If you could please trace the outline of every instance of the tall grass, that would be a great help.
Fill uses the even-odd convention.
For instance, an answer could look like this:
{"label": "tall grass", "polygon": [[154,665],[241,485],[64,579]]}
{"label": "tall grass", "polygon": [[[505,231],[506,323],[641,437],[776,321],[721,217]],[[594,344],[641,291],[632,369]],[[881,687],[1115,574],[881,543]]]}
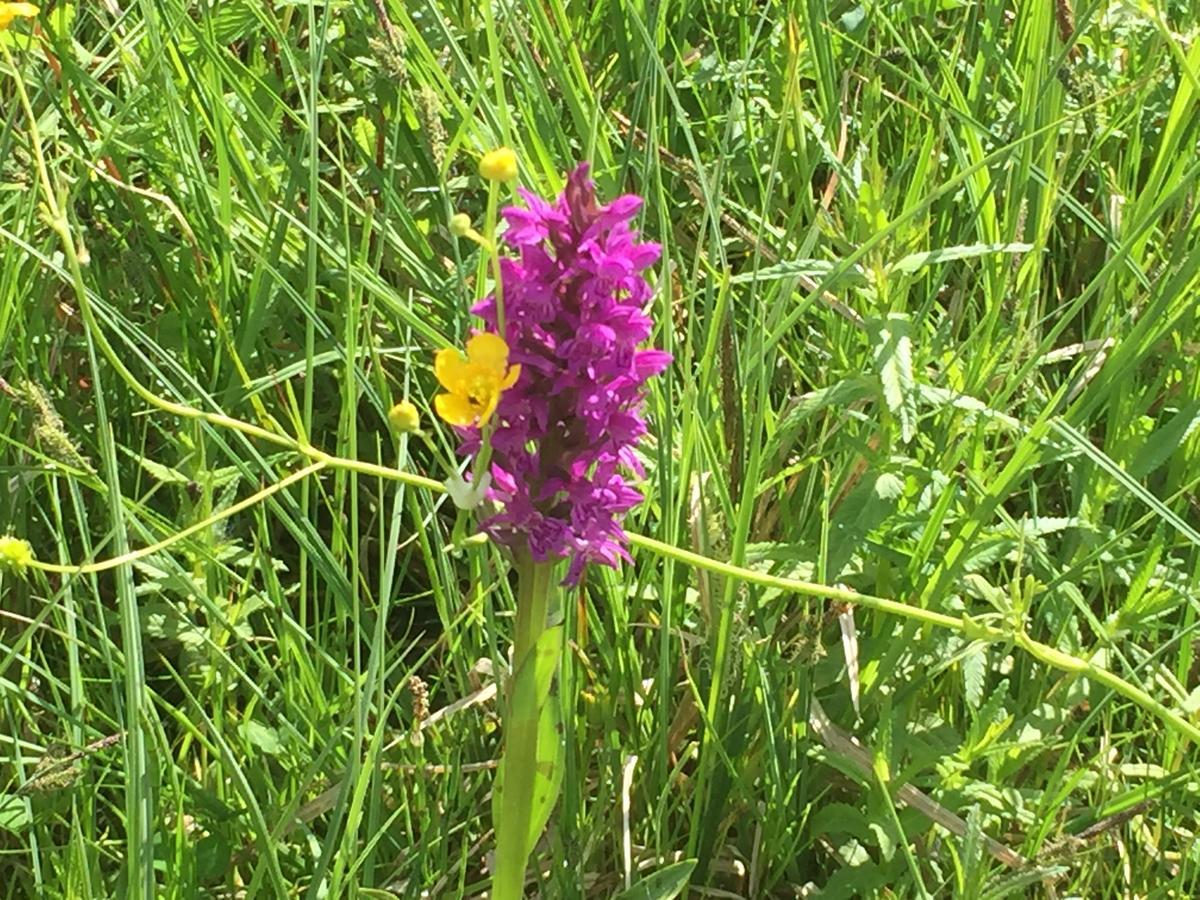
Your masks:
{"label": "tall grass", "polygon": [[[390,477],[397,470],[441,480],[454,437],[429,415],[432,351],[461,340],[489,276],[486,260],[446,230],[452,212],[490,215],[475,160],[500,142],[517,149],[525,186],[552,194],[575,159],[591,159],[602,195],[644,194],[643,233],[661,243],[655,338],[677,361],[649,396],[646,501],[631,518],[635,564],[593,572],[562,608],[569,644],[558,673],[566,772],[559,807],[534,857],[543,897],[672,896],[845,896],[1196,895],[1200,890],[1195,818],[1200,448],[1198,141],[1200,23],[1189,5],[950,4],[545,2],[312,4],[107,2],[56,6],[0,35],[9,54],[0,73],[0,416],[0,523],[65,569],[128,555],[204,523],[165,548],[106,569],[0,575],[0,890],[6,897],[470,897],[486,888],[498,709],[494,697],[512,635],[513,594],[496,548],[453,540],[454,511],[438,491]],[[401,396],[421,406],[437,449],[389,431],[385,411]],[[15,72],[23,76],[62,221],[50,221]],[[797,592],[795,582],[845,587],[843,592]],[[154,406],[145,389],[188,410]]]}

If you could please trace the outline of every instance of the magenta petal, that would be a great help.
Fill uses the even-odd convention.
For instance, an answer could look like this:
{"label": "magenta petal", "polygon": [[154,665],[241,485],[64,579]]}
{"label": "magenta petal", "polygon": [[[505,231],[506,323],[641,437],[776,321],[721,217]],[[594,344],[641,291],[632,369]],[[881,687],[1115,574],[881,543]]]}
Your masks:
{"label": "magenta petal", "polygon": [[603,209],[603,221],[611,226],[631,219],[637,215],[643,204],[642,198],[633,194],[627,194],[616,198]]}

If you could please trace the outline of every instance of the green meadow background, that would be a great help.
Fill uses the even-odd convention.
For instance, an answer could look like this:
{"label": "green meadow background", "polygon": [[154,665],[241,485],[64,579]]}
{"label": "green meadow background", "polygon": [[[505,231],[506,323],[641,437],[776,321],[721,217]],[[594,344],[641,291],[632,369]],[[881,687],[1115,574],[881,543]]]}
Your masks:
{"label": "green meadow background", "polygon": [[[1199,760],[1200,297],[1200,9],[1185,0],[796,1],[498,0],[491,2],[52,1],[0,36],[0,530],[28,540],[40,561],[68,567],[153,550],[100,570],[0,572],[0,898],[395,898],[480,896],[493,844],[490,791],[501,731],[495,692],[512,630],[506,559],[487,544],[452,545],[453,511],[441,494],[387,477],[395,467],[442,481],[454,436],[431,417],[433,352],[468,334],[470,303],[488,289],[486,259],[446,228],[451,214],[488,215],[478,156],[501,143],[517,150],[524,187],[552,196],[577,160],[591,160],[601,196],[643,194],[642,233],[664,246],[654,279],[655,341],[676,359],[648,396],[646,501],[630,517],[634,564],[591,572],[560,606],[570,640],[558,677],[566,771],[559,805],[531,866],[530,897],[1193,897],[1200,895]],[[385,412],[405,396],[420,407],[432,443],[390,432]],[[892,610],[794,591],[793,580],[840,586],[902,604]],[[668,548],[753,569],[756,582]],[[274,443],[221,417],[292,437]]]}

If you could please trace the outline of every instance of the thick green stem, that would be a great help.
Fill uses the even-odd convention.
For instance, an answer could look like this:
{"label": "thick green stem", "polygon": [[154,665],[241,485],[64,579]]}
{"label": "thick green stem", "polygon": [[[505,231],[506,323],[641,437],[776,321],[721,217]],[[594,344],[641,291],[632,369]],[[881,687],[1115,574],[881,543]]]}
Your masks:
{"label": "thick green stem", "polygon": [[532,848],[533,805],[537,770],[539,726],[544,698],[540,697],[535,670],[538,642],[546,628],[552,579],[552,564],[534,562],[523,548],[518,554],[516,565],[519,581],[514,641],[512,674],[508,686],[508,702],[503,724],[504,746],[501,763],[502,793],[500,804],[495,808],[496,851],[491,900],[518,900],[523,897],[527,859]]}

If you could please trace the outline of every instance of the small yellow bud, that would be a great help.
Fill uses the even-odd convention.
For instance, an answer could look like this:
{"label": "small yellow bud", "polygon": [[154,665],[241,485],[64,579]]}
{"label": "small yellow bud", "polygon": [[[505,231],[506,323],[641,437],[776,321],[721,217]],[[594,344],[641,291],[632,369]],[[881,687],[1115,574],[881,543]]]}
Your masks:
{"label": "small yellow bud", "polygon": [[452,234],[457,237],[462,237],[467,236],[472,229],[472,223],[469,215],[460,212],[452,216],[449,223],[449,229]]}
{"label": "small yellow bud", "polygon": [[31,545],[26,541],[10,535],[0,536],[0,569],[14,571],[21,575],[34,560],[34,556]]}
{"label": "small yellow bud", "polygon": [[397,432],[403,434],[420,432],[420,415],[415,405],[405,399],[397,403],[389,410],[388,417],[391,425]]}
{"label": "small yellow bud", "polygon": [[517,178],[518,168],[516,153],[508,147],[501,146],[487,153],[481,158],[479,168],[480,175],[487,180],[507,182]]}

